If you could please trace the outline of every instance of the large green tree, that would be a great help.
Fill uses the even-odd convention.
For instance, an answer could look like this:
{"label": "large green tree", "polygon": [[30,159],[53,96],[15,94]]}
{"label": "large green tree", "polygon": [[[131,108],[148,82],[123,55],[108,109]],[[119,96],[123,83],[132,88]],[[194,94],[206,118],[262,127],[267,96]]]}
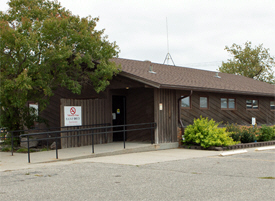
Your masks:
{"label": "large green tree", "polygon": [[108,85],[110,80],[114,74],[118,73],[118,67],[108,59],[117,56],[119,51],[115,42],[111,43],[104,34],[104,30],[95,30],[98,19],[89,17],[84,18],[74,15],[68,10],[61,6],[58,1],[42,0],[11,0],[8,2],[9,8],[6,12],[0,11],[0,60],[1,68],[0,81],[1,87],[0,92],[1,120],[0,127],[6,127],[10,130],[15,130],[20,129],[24,125],[29,127],[31,123],[36,117],[34,111],[30,111],[26,104],[27,100],[39,103],[39,110],[43,110],[48,103],[49,98],[57,87],[64,87],[70,90],[74,93],[81,94],[81,87],[85,84],[92,85],[97,92],[103,91]]}
{"label": "large green tree", "polygon": [[274,70],[273,70],[275,66],[274,57],[270,56],[269,49],[265,49],[262,44],[258,46],[255,46],[255,48],[251,47],[251,42],[246,42],[244,49],[239,45],[234,44],[230,47],[226,46],[225,48],[233,57],[232,59],[228,59],[227,62],[222,62],[222,66],[218,70],[225,73],[241,75],[258,80],[273,84],[275,83]]}

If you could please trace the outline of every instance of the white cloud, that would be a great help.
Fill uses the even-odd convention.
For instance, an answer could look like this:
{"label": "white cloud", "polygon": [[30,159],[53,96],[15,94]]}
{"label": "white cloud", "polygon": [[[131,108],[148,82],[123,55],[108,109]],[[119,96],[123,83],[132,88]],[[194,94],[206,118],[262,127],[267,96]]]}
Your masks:
{"label": "white cloud", "polygon": [[[222,61],[226,61],[229,57],[228,53],[224,49],[225,46],[230,46],[234,43],[239,44],[243,44],[247,41],[251,41],[253,46],[263,43],[264,47],[270,49],[271,55],[275,56],[275,42],[274,38],[275,32],[275,0],[209,0],[205,1],[199,0],[135,0],[60,0],[61,5],[72,11],[72,13],[84,17],[89,15],[100,18],[97,28],[100,29],[106,28],[105,32],[109,37],[109,41],[116,41],[121,50],[120,57],[141,60],[150,60],[154,62],[163,63],[167,52],[166,17],[168,18],[169,36],[169,50],[176,65],[188,66],[212,70],[216,70]],[[6,10],[3,0],[0,3],[1,10]]]}

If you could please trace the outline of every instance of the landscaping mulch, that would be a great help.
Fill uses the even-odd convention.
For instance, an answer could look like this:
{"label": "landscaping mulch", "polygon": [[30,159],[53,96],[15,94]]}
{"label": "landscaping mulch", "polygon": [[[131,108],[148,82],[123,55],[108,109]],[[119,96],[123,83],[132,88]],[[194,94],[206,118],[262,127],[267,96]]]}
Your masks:
{"label": "landscaping mulch", "polygon": [[180,145],[180,148],[190,149],[205,150],[221,151],[226,150],[232,150],[239,149],[250,148],[257,147],[268,146],[275,145],[275,140],[273,141],[259,142],[245,143],[241,143],[239,144],[226,147],[214,147],[204,148],[200,146],[192,145]]}

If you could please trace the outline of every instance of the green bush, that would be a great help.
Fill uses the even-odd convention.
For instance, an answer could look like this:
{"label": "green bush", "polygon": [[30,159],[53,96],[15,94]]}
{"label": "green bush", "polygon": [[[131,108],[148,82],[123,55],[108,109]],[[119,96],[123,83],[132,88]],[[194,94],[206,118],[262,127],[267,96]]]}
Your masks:
{"label": "green bush", "polygon": [[239,142],[234,142],[232,138],[228,136],[231,134],[228,132],[226,132],[226,128],[218,128],[219,123],[216,123],[213,119],[209,120],[207,119],[209,118],[205,118],[201,117],[197,119],[194,119],[194,121],[193,125],[189,125],[185,130],[184,137],[185,139],[182,141],[185,143],[190,143],[199,145],[205,148],[207,148],[211,146],[228,146],[233,145],[238,143]]}
{"label": "green bush", "polygon": [[255,142],[257,140],[256,135],[260,134],[260,132],[258,128],[256,127],[252,128],[254,127],[242,127],[241,130],[241,136],[240,140],[242,143],[246,143]]}
{"label": "green bush", "polygon": [[[6,132],[1,132],[0,136],[2,141],[3,141],[3,144],[6,145],[11,145],[12,141],[12,137],[11,137],[12,135],[10,133]],[[14,146],[18,146],[20,143],[20,138],[18,137],[13,137],[13,144]]]}
{"label": "green bush", "polygon": [[271,127],[269,127],[263,124],[261,128],[260,127],[260,132],[258,136],[257,137],[257,141],[268,141],[275,140],[275,126]]}
{"label": "green bush", "polygon": [[9,152],[13,149],[12,148],[11,146],[8,146],[4,147],[0,150],[3,152]]}
{"label": "green bush", "polygon": [[226,127],[226,131],[231,133],[231,135],[230,135],[234,141],[241,141],[241,143],[248,143],[258,141],[266,141],[275,140],[275,126],[271,127],[265,126],[267,125],[262,125],[262,128],[258,128],[257,126],[253,127],[246,127],[244,126],[242,127],[236,124],[228,124]]}
{"label": "green bush", "polygon": [[231,133],[230,136],[235,141],[239,141],[242,143],[247,143],[254,142],[257,140],[256,135],[258,135],[260,134],[260,130],[255,126],[256,127],[250,127],[242,126],[242,127],[236,124],[228,124],[226,127],[226,131]]}
{"label": "green bush", "polygon": [[226,127],[226,131],[230,133],[230,137],[235,141],[241,141],[241,139],[242,131],[240,126],[236,124],[227,124]]}

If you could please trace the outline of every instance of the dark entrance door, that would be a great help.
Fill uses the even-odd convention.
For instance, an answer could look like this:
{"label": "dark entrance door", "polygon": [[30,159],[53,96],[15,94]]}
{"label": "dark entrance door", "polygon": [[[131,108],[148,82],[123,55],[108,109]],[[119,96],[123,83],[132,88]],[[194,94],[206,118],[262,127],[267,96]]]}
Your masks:
{"label": "dark entrance door", "polygon": [[[116,125],[122,125],[126,124],[126,97],[124,96],[113,96],[112,99],[112,107],[113,123],[114,127]],[[115,132],[117,133],[113,133],[113,141],[123,141],[123,132]],[[122,130],[123,130],[123,127],[119,127],[117,128],[113,128],[113,131]],[[126,132],[125,134],[125,141],[126,139]]]}

